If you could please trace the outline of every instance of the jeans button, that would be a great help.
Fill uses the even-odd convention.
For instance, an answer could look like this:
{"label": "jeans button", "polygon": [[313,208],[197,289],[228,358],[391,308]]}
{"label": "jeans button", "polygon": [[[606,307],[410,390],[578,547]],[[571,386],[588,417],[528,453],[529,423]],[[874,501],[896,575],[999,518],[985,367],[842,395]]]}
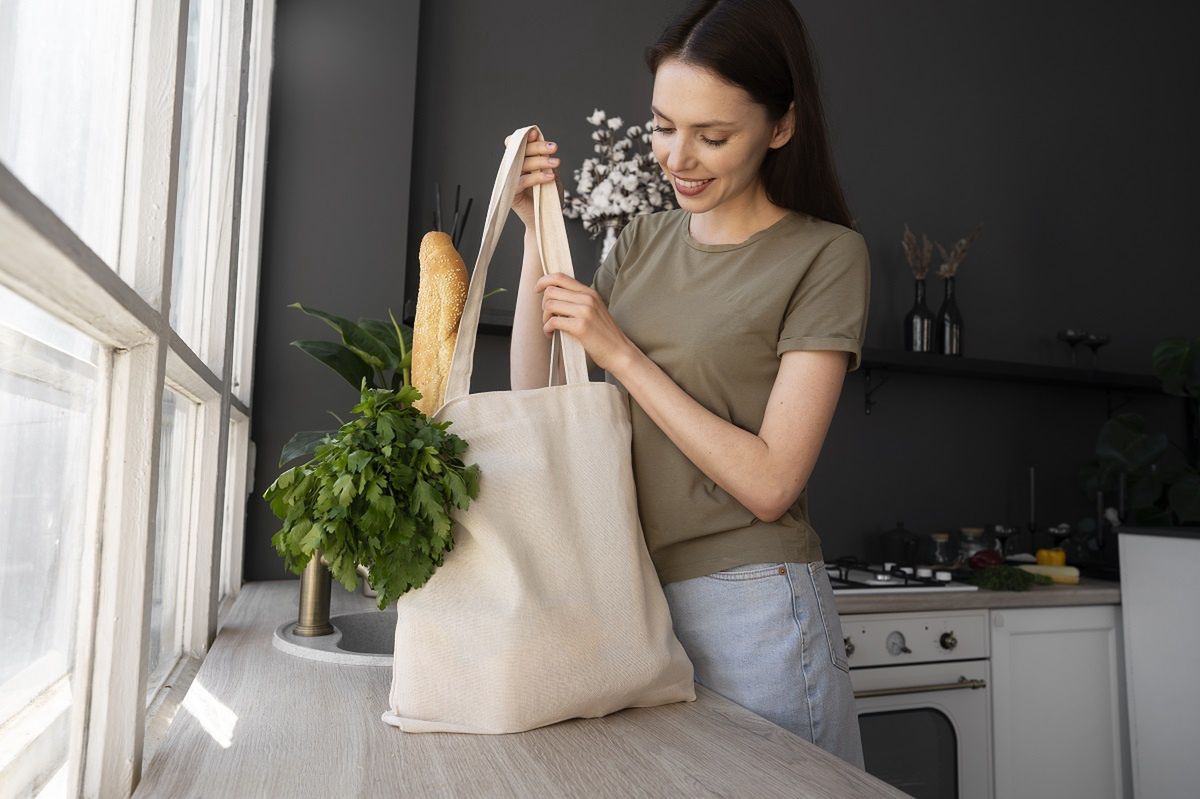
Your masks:
{"label": "jeans button", "polygon": [[778,574],[781,575],[786,575],[786,567],[781,565],[778,569]]}

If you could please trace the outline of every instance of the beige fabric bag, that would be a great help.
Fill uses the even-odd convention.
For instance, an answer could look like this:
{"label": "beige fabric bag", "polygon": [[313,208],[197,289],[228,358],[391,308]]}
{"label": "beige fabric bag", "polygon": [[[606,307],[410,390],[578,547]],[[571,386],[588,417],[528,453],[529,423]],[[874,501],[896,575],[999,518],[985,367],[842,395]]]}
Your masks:
{"label": "beige fabric bag", "polygon": [[[518,185],[530,125],[512,133],[497,176],[457,338],[443,406],[433,415],[470,444],[464,459],[481,467],[480,494],[467,511],[454,510],[454,547],[426,585],[399,598],[390,706],[382,720],[409,732],[512,733],[578,717],[599,717],[626,708],[695,700],[692,665],[673,632],[668,606],[644,541],[637,510],[631,458],[631,428],[627,398],[614,384],[589,381],[583,346],[570,335],[555,335],[566,377],[556,367],[549,387],[468,394],[487,270]],[[534,188],[536,234],[545,269],[574,276],[557,187],[541,183]],[[552,345],[551,364],[559,365],[558,348]]]}

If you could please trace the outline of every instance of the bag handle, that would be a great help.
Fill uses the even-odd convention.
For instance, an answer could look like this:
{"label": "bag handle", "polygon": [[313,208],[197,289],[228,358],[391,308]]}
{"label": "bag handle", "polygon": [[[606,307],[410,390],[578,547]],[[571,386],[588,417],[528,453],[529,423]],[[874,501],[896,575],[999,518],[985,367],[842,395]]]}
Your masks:
{"label": "bag handle", "polygon": [[[509,213],[521,174],[529,131],[537,130],[537,141],[545,140],[536,124],[519,128],[510,136],[496,178],[485,221],[482,242],[472,275],[458,330],[455,349],[443,402],[469,394],[476,341],[488,268]],[[545,274],[560,272],[574,278],[574,274],[557,185],[549,183],[537,183],[533,187],[535,235]],[[576,338],[555,330],[550,357],[550,386],[563,377],[556,368],[560,357],[565,370],[565,382],[571,384],[589,382],[584,348]]]}

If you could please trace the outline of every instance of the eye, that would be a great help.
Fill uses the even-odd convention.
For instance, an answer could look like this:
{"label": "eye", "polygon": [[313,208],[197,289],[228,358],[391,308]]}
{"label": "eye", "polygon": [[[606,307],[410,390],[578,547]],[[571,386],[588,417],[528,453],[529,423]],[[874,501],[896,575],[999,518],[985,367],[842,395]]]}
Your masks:
{"label": "eye", "polygon": [[[719,147],[725,144],[728,140],[713,140],[703,136],[700,138],[707,144],[713,147]],[[651,133],[661,133],[665,135],[675,132],[673,128],[669,128],[658,126],[651,127]]]}

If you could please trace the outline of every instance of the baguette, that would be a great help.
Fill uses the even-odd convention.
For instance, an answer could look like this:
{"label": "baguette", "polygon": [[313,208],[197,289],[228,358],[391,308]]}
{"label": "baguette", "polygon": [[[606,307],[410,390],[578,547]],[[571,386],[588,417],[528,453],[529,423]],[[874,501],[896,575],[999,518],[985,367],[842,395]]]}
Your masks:
{"label": "baguette", "polygon": [[440,231],[429,231],[423,238],[419,249],[420,272],[418,294],[413,332],[411,383],[423,395],[415,404],[416,408],[427,415],[433,415],[442,405],[456,344],[457,334],[468,288],[468,278],[464,262],[454,247],[450,235]]}

